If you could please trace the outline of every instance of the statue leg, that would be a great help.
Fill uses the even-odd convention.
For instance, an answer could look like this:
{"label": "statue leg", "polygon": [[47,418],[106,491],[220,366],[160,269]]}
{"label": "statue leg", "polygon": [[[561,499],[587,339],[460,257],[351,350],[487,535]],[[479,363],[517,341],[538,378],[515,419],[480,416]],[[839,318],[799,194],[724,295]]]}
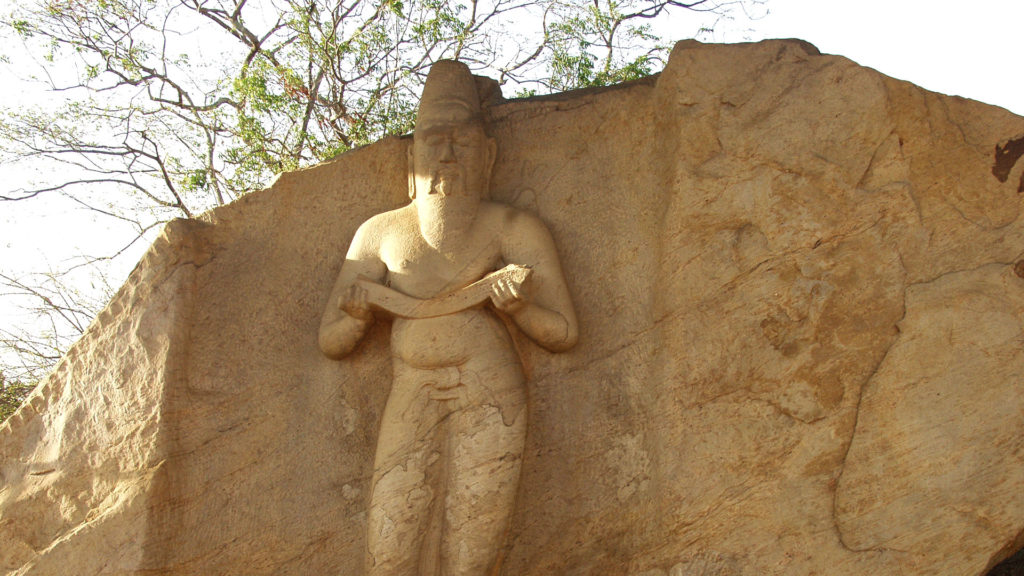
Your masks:
{"label": "statue leg", "polygon": [[366,576],[420,576],[420,557],[430,518],[431,503],[439,496],[436,477],[441,441],[440,432],[445,427],[437,425],[445,417],[427,397],[419,392],[414,372],[398,369],[383,416],[375,460],[368,520],[365,572]]}
{"label": "statue leg", "polygon": [[516,364],[514,370],[505,365],[496,370],[477,371],[478,383],[467,377],[469,387],[481,386],[483,391],[475,400],[449,418],[449,460],[446,486],[445,519],[441,544],[443,576],[484,576],[496,573],[506,542],[517,492],[526,432],[526,409],[524,379]]}

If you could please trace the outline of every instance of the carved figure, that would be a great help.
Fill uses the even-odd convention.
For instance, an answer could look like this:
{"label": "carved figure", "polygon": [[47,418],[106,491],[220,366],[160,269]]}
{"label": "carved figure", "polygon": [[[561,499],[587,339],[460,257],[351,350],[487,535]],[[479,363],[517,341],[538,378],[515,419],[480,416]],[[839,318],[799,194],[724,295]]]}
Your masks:
{"label": "carved figure", "polygon": [[322,320],[318,341],[325,356],[337,359],[350,353],[379,313],[392,315],[393,384],[383,415],[376,453],[368,518],[366,575],[479,576],[497,572],[516,496],[526,429],[526,381],[508,329],[495,310],[510,319],[522,332],[550,351],[567,350],[578,340],[576,318],[552,238],[545,225],[533,215],[484,199],[496,153],[496,142],[486,134],[474,78],[465,65],[451,60],[434,63],[424,88],[409,158],[411,204],[370,218],[356,231]]}

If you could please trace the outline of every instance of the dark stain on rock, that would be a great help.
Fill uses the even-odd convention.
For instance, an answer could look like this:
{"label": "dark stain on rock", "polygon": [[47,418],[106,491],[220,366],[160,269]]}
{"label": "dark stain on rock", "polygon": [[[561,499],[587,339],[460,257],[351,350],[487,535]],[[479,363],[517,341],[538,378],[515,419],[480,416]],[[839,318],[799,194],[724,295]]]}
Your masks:
{"label": "dark stain on rock", "polygon": [[990,571],[986,573],[986,576],[1019,576],[1024,574],[1024,548],[1021,549],[997,565]]}
{"label": "dark stain on rock", "polygon": [[[994,158],[995,160],[992,170],[993,175],[1001,182],[1006,182],[1014,166],[1024,153],[1024,134],[1022,136],[1008,140],[1004,143],[996,145]],[[1024,176],[1023,174],[1018,189],[1019,193],[1024,192]]]}
{"label": "dark stain on rock", "polygon": [[1024,260],[1020,260],[1015,263],[1013,269],[1015,274],[1020,277],[1024,279]]}

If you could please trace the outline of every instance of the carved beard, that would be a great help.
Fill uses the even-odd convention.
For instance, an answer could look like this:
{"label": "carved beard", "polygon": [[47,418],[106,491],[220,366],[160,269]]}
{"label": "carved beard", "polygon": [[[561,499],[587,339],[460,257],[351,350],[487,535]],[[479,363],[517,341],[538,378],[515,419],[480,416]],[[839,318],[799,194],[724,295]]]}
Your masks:
{"label": "carved beard", "polygon": [[469,191],[465,180],[457,168],[441,167],[431,171],[428,193],[424,195],[417,194],[416,200],[419,217],[420,230],[424,238],[430,245],[443,251],[448,251],[456,246],[472,226],[480,201],[479,193]]}

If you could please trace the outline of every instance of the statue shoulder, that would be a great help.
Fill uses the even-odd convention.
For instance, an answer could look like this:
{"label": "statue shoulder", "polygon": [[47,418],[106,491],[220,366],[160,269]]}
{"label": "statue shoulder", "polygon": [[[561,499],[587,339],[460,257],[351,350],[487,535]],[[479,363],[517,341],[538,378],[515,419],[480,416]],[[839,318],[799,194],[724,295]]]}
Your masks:
{"label": "statue shoulder", "polygon": [[510,239],[528,240],[532,238],[547,238],[550,234],[548,228],[544,222],[536,215],[530,212],[500,203],[487,203],[492,216],[499,224],[503,237]]}
{"label": "statue shoulder", "polygon": [[[378,253],[383,240],[388,236],[408,225],[410,218],[408,206],[377,214],[364,221],[356,231],[351,244],[352,248],[363,253]],[[412,222],[415,223],[415,218],[412,214]]]}
{"label": "statue shoulder", "polygon": [[356,237],[364,236],[371,237],[379,237],[404,225],[410,222],[415,223],[415,213],[410,211],[409,206],[403,206],[403,207],[374,215],[362,223],[357,230]]}

